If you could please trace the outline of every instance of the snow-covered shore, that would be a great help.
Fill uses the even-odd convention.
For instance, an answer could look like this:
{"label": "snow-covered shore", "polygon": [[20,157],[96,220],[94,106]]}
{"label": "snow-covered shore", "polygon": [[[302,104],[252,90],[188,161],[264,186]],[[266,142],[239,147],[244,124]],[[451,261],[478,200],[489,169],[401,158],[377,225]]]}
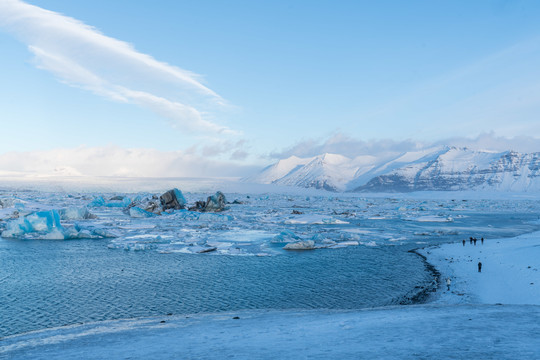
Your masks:
{"label": "snow-covered shore", "polygon": [[0,357],[15,359],[220,359],[228,358],[243,359],[427,359],[435,358],[520,359],[540,359],[539,334],[540,307],[528,305],[416,305],[364,310],[351,312],[333,311],[294,311],[246,312],[212,315],[199,315],[191,318],[175,317],[103,322],[52,329],[5,338],[0,343]]}
{"label": "snow-covered shore", "polygon": [[[96,359],[170,359],[220,359],[230,357],[240,359],[291,359],[396,358],[405,359],[428,358],[539,359],[540,353],[540,233],[534,233],[510,239],[478,241],[476,245],[456,243],[427,248],[420,251],[440,272],[442,281],[449,277],[452,281],[449,292],[443,282],[430,304],[381,308],[356,311],[250,311],[231,313],[128,320],[108,321],[50,329],[12,336],[0,339],[0,359],[54,359],[73,358]],[[483,264],[482,273],[477,272],[478,260]]]}
{"label": "snow-covered shore", "polygon": [[[475,245],[466,240],[465,246],[461,243],[446,244],[435,247],[426,248],[418,251],[441,273],[441,288],[436,294],[433,302],[447,304],[471,303],[480,304],[529,304],[540,305],[540,231],[508,239],[486,239],[483,244],[478,240]],[[450,290],[447,290],[446,281],[449,277],[451,281]],[[482,270],[478,272],[478,262],[482,262]]]}

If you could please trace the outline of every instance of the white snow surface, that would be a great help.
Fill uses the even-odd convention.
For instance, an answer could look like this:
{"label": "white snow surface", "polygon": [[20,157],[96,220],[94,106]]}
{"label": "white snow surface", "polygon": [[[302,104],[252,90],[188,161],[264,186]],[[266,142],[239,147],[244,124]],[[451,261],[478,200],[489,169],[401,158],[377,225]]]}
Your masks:
{"label": "white snow surface", "polygon": [[[440,289],[434,297],[434,303],[423,305],[399,306],[351,311],[244,311],[229,313],[109,321],[62,327],[6,337],[0,340],[0,358],[15,359],[55,359],[74,358],[97,359],[177,359],[220,359],[229,357],[239,359],[350,359],[354,358],[385,359],[389,358],[410,359],[428,358],[447,359],[475,358],[480,359],[540,359],[540,232],[509,239],[486,239],[483,245],[478,240],[477,245],[456,243],[427,248],[422,251],[441,273],[441,280],[452,279],[450,290]],[[480,274],[477,270],[478,260],[484,265]]]}
{"label": "white snow surface", "polygon": [[[460,243],[446,244],[421,250],[420,252],[440,271],[442,280],[451,279],[450,292],[445,289],[443,294],[434,302],[439,303],[516,304],[529,304],[540,305],[540,232],[523,235],[509,239],[486,239],[482,245],[480,239],[472,246],[467,238],[465,246]],[[478,273],[478,262],[482,262],[482,270]]]}
{"label": "white snow surface", "polygon": [[540,357],[538,342],[540,331],[540,307],[523,305],[465,305],[459,306],[437,305],[422,305],[346,312],[332,311],[297,311],[243,312],[222,314],[112,321],[65,327],[5,338],[0,344],[0,354],[10,359],[62,359],[73,358],[96,359],[304,359],[425,359],[429,358],[524,359],[534,359]]}

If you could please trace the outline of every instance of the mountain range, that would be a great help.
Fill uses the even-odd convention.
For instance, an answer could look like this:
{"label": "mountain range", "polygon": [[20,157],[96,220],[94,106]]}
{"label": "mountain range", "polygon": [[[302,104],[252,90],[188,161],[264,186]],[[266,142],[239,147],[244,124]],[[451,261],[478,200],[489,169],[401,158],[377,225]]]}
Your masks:
{"label": "mountain range", "polygon": [[378,192],[444,191],[465,190],[493,190],[523,192],[532,191],[540,191],[540,153],[531,153],[523,154],[512,151],[497,152],[445,146],[397,154],[383,154],[376,156],[366,155],[350,158],[336,154],[324,154],[307,158],[292,156],[267,167],[257,174],[243,180],[250,182],[322,189],[333,191]]}

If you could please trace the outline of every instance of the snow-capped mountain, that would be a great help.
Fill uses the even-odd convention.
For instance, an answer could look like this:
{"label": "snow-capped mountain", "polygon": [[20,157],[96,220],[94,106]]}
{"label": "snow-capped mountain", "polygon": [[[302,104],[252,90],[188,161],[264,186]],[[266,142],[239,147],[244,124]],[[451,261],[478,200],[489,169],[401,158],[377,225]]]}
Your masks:
{"label": "snow-capped mountain", "polygon": [[498,152],[451,147],[436,147],[434,148],[382,157],[362,156],[352,159],[336,154],[325,154],[310,158],[291,157],[280,161],[264,169],[259,174],[245,180],[252,182],[265,183],[323,189],[335,191],[391,192],[469,190],[488,189],[510,191],[540,191],[540,153],[521,154],[512,151]]}
{"label": "snow-capped mountain", "polygon": [[332,191],[342,191],[346,189],[346,184],[353,178],[357,168],[352,160],[344,156],[336,154],[325,154],[309,158],[299,158],[295,156],[281,160],[274,164],[264,169],[258,174],[245,180],[251,182],[292,186],[296,186],[308,188],[326,189]]}
{"label": "snow-capped mountain", "polygon": [[522,154],[510,151],[500,153],[484,151],[476,151],[463,148],[450,148],[433,158],[427,158],[373,178],[364,185],[357,187],[354,191],[394,191],[398,192],[431,190],[436,191],[489,189],[511,191],[540,191],[540,153]]}

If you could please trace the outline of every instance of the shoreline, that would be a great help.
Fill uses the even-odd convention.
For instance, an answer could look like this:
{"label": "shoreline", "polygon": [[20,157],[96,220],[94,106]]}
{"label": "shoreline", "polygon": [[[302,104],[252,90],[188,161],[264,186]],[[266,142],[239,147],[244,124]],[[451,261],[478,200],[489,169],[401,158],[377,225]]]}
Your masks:
{"label": "shoreline", "polygon": [[418,251],[421,249],[414,249],[407,252],[413,253],[422,258],[424,265],[426,269],[433,277],[433,281],[428,285],[424,287],[421,287],[419,291],[411,297],[407,297],[398,305],[415,305],[428,304],[431,302],[430,300],[433,296],[439,289],[441,282],[441,274],[437,268],[432,264],[428,260],[428,258]]}

